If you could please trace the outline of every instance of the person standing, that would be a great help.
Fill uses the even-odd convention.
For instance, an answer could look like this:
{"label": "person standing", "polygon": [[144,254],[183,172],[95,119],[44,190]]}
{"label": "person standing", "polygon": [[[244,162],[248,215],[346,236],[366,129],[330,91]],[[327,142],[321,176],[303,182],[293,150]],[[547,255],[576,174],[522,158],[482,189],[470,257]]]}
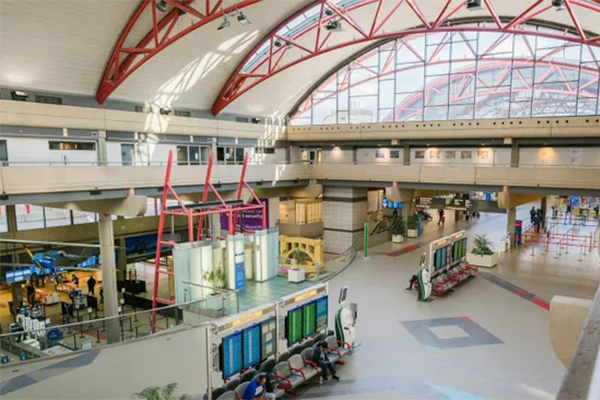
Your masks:
{"label": "person standing", "polygon": [[439,209],[438,212],[439,221],[438,219],[438,225],[444,225],[445,220],[444,217],[444,209]]}
{"label": "person standing", "polygon": [[73,284],[75,288],[78,288],[79,286],[79,278],[74,274],[72,274],[71,284]]}
{"label": "person standing", "polygon": [[88,289],[88,295],[94,295],[94,289],[96,284],[96,280],[95,280],[93,275],[88,279],[87,283]]}
{"label": "person standing", "polygon": [[277,397],[272,393],[267,393],[266,388],[266,374],[262,373],[253,378],[245,389],[242,399],[244,400],[267,399],[274,399]]}
{"label": "person standing", "polygon": [[36,291],[32,280],[30,280],[28,286],[27,284],[26,289],[27,299],[29,306],[33,306],[35,302]]}
{"label": "person standing", "polygon": [[328,346],[325,341],[322,341],[313,347],[313,358],[312,362],[321,368],[322,379],[327,381],[328,377],[328,372],[331,374],[333,379],[338,380],[340,379],[336,374],[335,368],[329,359],[327,355]]}

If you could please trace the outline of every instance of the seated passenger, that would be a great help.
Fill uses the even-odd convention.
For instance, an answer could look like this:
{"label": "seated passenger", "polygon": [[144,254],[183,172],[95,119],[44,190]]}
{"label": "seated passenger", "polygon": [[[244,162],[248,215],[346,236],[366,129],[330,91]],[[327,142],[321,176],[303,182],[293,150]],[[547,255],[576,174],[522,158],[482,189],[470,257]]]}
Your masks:
{"label": "seated passenger", "polygon": [[313,358],[312,362],[316,364],[321,369],[322,379],[327,381],[328,377],[328,370],[331,374],[333,379],[338,380],[340,379],[336,374],[335,368],[329,359],[327,355],[328,346],[326,342],[322,341],[315,345],[313,349]]}
{"label": "seated passenger", "polygon": [[267,393],[266,388],[266,374],[261,373],[254,378],[252,380],[248,385],[245,390],[243,396],[243,400],[266,399],[274,399],[277,397],[272,393]]}

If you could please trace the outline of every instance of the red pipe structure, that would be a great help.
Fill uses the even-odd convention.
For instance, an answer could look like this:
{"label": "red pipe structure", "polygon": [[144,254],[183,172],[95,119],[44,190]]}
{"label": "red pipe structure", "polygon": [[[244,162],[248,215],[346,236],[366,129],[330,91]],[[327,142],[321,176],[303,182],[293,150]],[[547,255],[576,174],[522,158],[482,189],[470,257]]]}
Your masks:
{"label": "red pipe structure", "polygon": [[[139,68],[170,45],[194,31],[213,21],[231,13],[262,1],[263,0],[242,0],[226,8],[222,8],[222,0],[206,0],[202,2],[198,0],[163,0],[166,9],[170,8],[169,12],[159,13],[156,6],[159,0],[143,0],[133,15],[121,35],[110,57],[100,82],[96,97],[97,102],[101,104],[132,74]],[[181,18],[186,13],[194,19],[193,23],[184,29],[180,29],[178,33],[174,33]],[[149,22],[152,26],[149,31],[139,40],[139,30],[145,30]],[[194,2],[202,6],[203,10],[199,11],[191,6]],[[138,43],[131,48],[131,42]],[[163,18],[159,19],[161,14],[165,14]]]}
{"label": "red pipe structure", "polygon": [[[237,195],[235,204],[229,204],[224,200],[211,182],[211,178],[214,162],[214,154],[211,150],[201,203],[186,206],[170,183],[173,161],[173,152],[170,150],[165,175],[159,220],[152,301],[153,299],[151,325],[152,334],[157,329],[156,322],[156,310],[158,303],[171,305],[175,304],[174,299],[167,299],[158,297],[158,285],[161,274],[174,277],[174,272],[161,268],[160,261],[163,246],[174,246],[176,241],[163,241],[165,222],[165,215],[187,217],[188,223],[188,241],[201,240],[204,223],[204,217],[211,215],[227,214],[229,221],[229,235],[235,235],[237,228],[237,217],[240,211],[262,209],[262,229],[266,229],[266,204],[260,201],[250,186],[245,180],[248,162],[248,153],[245,156],[237,191]],[[244,187],[249,190],[256,204],[244,204],[240,202]],[[170,195],[177,201],[179,209],[167,210],[167,199]],[[210,189],[215,194],[219,204],[206,204]],[[194,239],[194,217],[198,217],[198,229],[196,239]],[[240,223],[240,233],[243,229]]]}
{"label": "red pipe structure", "polygon": [[[439,13],[429,22],[418,7],[416,0],[398,0],[396,5],[384,13],[382,7],[384,0],[365,0],[357,4],[343,8],[334,4],[329,0],[318,0],[286,19],[262,40],[255,47],[242,62],[223,87],[212,108],[212,113],[216,115],[234,101],[253,88],[281,72],[320,55],[362,43],[389,38],[432,32],[488,32],[535,36],[600,47],[600,37],[588,37],[578,21],[576,7],[580,12],[595,13],[600,20],[600,2],[589,3],[579,0],[564,0],[570,18],[575,28],[574,34],[555,33],[548,31],[519,29],[521,25],[533,19],[556,11],[553,6],[542,0],[523,0],[524,10],[509,19],[498,16],[493,5],[501,0],[486,0],[484,10],[493,21],[491,27],[460,25],[442,26],[466,5],[466,0],[447,0]],[[396,14],[400,14],[399,10],[405,13],[414,15],[415,19],[423,22],[421,27],[402,30],[392,29],[384,32],[385,25]],[[305,13],[318,7],[314,23],[290,37],[282,36],[281,30],[288,25],[295,26],[294,21]],[[325,29],[325,24],[335,20],[343,20],[355,34],[351,39],[348,34],[328,45],[332,32]],[[350,14],[370,5],[376,5],[376,11],[372,18],[361,26],[354,20]],[[313,44],[307,44],[311,34],[315,37]],[[268,49],[263,56],[261,49]]]}

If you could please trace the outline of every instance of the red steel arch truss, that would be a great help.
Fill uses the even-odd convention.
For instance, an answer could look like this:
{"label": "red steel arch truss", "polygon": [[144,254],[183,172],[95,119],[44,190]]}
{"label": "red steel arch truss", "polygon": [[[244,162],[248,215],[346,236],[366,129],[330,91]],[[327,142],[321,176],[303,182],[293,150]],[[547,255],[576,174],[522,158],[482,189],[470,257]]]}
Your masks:
{"label": "red steel arch truss", "polygon": [[[344,8],[329,0],[319,0],[294,14],[284,21],[260,42],[237,68],[222,89],[212,108],[212,113],[216,115],[238,98],[253,88],[279,73],[298,64],[323,54],[360,43],[406,35],[419,34],[430,32],[454,32],[475,31],[538,36],[600,47],[600,36],[588,36],[581,26],[577,17],[580,12],[597,13],[600,22],[600,1],[564,0],[564,6],[573,24],[574,34],[568,34],[539,30],[527,30],[522,28],[523,24],[533,19],[544,17],[557,11],[550,1],[542,0],[522,0],[522,9],[515,12],[516,16],[509,18],[501,17],[496,13],[494,4],[502,0],[483,0],[486,16],[493,21],[489,26],[446,25],[466,4],[467,0],[446,0],[440,12],[433,18],[426,18],[418,3],[425,0],[398,0],[392,8],[382,13],[384,0],[366,0]],[[400,12],[411,13],[422,23],[422,27],[400,30],[389,29],[390,20]],[[313,23],[291,36],[282,35],[282,31],[297,18],[316,9],[316,16]],[[345,35],[346,40],[333,42],[331,38],[337,34],[324,27],[331,21],[343,21],[353,32],[353,36]],[[369,6],[377,8],[370,21],[359,23],[355,17],[357,10]],[[305,44],[308,36],[314,39],[310,45]],[[287,55],[293,52],[294,56]]]}
{"label": "red steel arch truss", "polygon": [[[223,0],[142,0],[138,8],[131,18],[120,37],[114,49],[103,74],[96,96],[97,103],[101,104],[132,74],[144,64],[167,47],[190,33],[215,20],[263,0],[243,0],[223,9]],[[185,14],[187,14],[192,18],[192,23],[181,30],[178,23]],[[157,3],[163,6],[165,11],[161,12],[157,8]],[[140,33],[147,32],[139,39]],[[146,30],[149,23],[151,25],[150,29]]]}

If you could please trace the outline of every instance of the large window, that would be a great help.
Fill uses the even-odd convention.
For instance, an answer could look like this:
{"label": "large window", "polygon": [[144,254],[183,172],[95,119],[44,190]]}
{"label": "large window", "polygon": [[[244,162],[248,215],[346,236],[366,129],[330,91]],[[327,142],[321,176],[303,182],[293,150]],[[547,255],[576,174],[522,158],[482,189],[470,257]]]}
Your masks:
{"label": "large window", "polygon": [[[421,121],[590,115],[600,114],[599,91],[600,48],[579,44],[566,40],[560,40],[537,36],[470,31],[460,32],[440,32],[407,36],[389,42],[360,56],[330,76],[302,102],[291,118],[291,125],[351,124],[381,122]],[[548,28],[525,26],[529,30],[548,30]]]}
{"label": "large window", "polygon": [[95,151],[96,147],[94,142],[84,142],[62,141],[49,141],[49,150],[78,150]]}

